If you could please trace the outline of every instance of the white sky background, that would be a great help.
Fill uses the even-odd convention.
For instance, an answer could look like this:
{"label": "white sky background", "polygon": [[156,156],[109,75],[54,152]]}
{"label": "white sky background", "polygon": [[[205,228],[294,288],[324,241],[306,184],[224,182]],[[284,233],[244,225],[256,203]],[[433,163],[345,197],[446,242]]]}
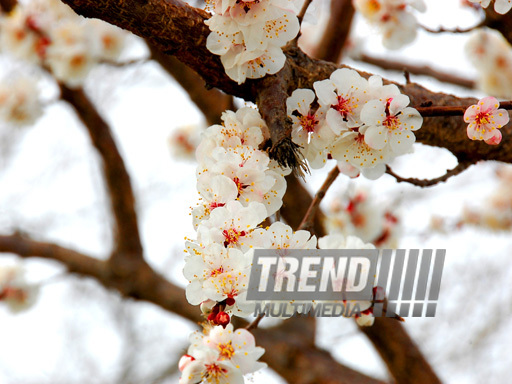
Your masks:
{"label": "white sky background", "polygon": [[[507,266],[512,244],[509,233],[495,234],[479,228],[468,228],[449,234],[428,235],[431,215],[456,219],[466,205],[479,206],[497,185],[494,176],[496,164],[489,162],[475,166],[444,184],[425,190],[397,183],[388,174],[374,182],[360,178],[352,182],[341,175],[327,196],[325,205],[350,184],[371,189],[377,200],[385,204],[400,198],[399,212],[404,225],[400,247],[448,249],[437,317],[432,319],[407,319],[406,325],[443,381],[453,383],[509,383],[508,367],[512,366],[512,326],[508,318],[512,312],[510,291],[512,272]],[[187,345],[187,337],[194,326],[148,303],[132,303],[106,291],[94,281],[61,276],[63,269],[58,264],[32,259],[25,262],[29,278],[33,282],[47,281],[34,308],[25,313],[13,316],[0,305],[0,383],[103,383],[126,382],[122,372],[134,383],[148,382],[173,365]],[[185,285],[181,274],[184,236],[194,237],[188,209],[196,203],[195,164],[175,161],[170,156],[167,138],[174,127],[202,123],[202,118],[185,93],[154,63],[124,69],[100,67],[88,79],[86,89],[112,125],[134,184],[144,245],[148,261],[173,281]],[[105,196],[96,155],[85,132],[66,105],[57,103],[48,107],[44,116],[34,127],[15,132],[0,126],[0,140],[10,140],[11,155],[0,154],[0,234],[21,228],[41,239],[57,242],[102,258],[108,255],[111,242]],[[380,45],[380,37],[358,18],[354,31],[356,36],[366,36],[365,50],[372,54],[400,58],[415,63],[427,63],[471,77],[476,74],[463,55],[464,36],[419,34],[415,44],[397,52],[388,52]],[[341,319],[320,319],[318,330],[318,344],[332,351],[341,362],[378,377],[387,377],[385,368],[365,338],[358,333],[352,321]],[[456,164],[454,157],[444,150],[416,145],[416,153],[396,160],[392,167],[402,176],[437,177]],[[458,0],[430,0],[428,13],[418,18],[427,26],[466,27],[476,23],[475,13],[460,9]],[[460,95],[479,94],[412,75],[412,79],[431,89]],[[347,61],[351,65],[403,82],[403,75],[383,72],[377,68]],[[329,167],[307,178],[313,191],[323,182]],[[280,379],[267,372],[255,374],[254,383],[281,383]],[[126,56],[142,54],[142,48],[136,42]],[[54,90],[49,84],[44,90],[50,99]],[[1,261],[14,262],[14,257],[1,255]],[[176,382],[177,375],[166,382]]]}

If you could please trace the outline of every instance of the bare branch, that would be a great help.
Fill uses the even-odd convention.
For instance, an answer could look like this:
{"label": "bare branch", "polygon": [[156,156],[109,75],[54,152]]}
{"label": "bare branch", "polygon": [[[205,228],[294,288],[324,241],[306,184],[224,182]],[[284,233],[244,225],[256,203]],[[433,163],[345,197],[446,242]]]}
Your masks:
{"label": "bare branch", "polygon": [[369,64],[374,65],[387,70],[406,71],[411,74],[429,76],[438,80],[444,82],[471,89],[475,89],[475,81],[458,76],[455,74],[443,72],[435,69],[427,65],[416,65],[408,63],[404,63],[403,61],[395,61],[371,56],[367,54],[363,54],[353,59],[359,61]]}
{"label": "bare branch", "polygon": [[[115,248],[112,258],[114,262],[118,255],[123,259],[119,266],[123,273],[136,269],[142,258],[143,251],[139,233],[137,217],[135,206],[135,200],[130,179],[123,160],[113,137],[109,126],[96,109],[82,89],[72,89],[61,83],[60,87],[62,99],[70,104],[75,110],[79,118],[86,127],[92,142],[102,159],[104,177],[107,185],[115,222],[114,232],[115,242]],[[133,262],[128,265],[128,261]]]}
{"label": "bare branch", "polygon": [[319,59],[329,61],[336,63],[341,60],[343,48],[349,36],[353,18],[355,11],[351,0],[336,0],[331,2],[331,4],[329,20],[321,40],[319,44],[316,48],[313,56]]}
{"label": "bare branch", "polygon": [[249,331],[250,331],[257,328],[260,322],[265,316],[264,314],[259,314],[249,325],[244,328]]}
{"label": "bare branch", "polygon": [[[140,300],[151,302],[196,323],[203,321],[196,307],[190,305],[186,300],[184,290],[174,285],[157,273],[146,263],[139,264],[138,270],[129,279],[121,278],[111,273],[109,263],[54,244],[35,241],[29,238],[18,235],[0,236],[0,252],[17,254],[22,257],[41,257],[58,261],[65,265],[69,271],[87,277],[93,277],[106,287],[115,289],[125,296]],[[298,384],[314,383],[323,384],[339,383],[354,384],[384,384],[384,383],[353,370],[335,361],[330,354],[299,338],[291,338],[287,330],[287,324],[267,330],[268,329],[253,329],[259,344],[267,350],[263,358],[272,368],[290,382]],[[241,320],[242,325],[247,324]]]}
{"label": "bare branch", "polygon": [[421,187],[429,187],[446,181],[453,176],[458,175],[474,163],[468,162],[460,162],[457,166],[450,170],[449,170],[443,175],[437,178],[431,179],[404,178],[398,175],[388,166],[386,166],[386,173],[392,176],[399,182],[405,182]]}
{"label": "bare branch", "polygon": [[313,227],[313,221],[320,204],[324,197],[327,191],[336,179],[340,172],[338,166],[335,166],[329,173],[326,179],[319,190],[317,192],[312,200],[306,213],[299,227],[301,229],[312,231]]}
{"label": "bare branch", "polygon": [[419,27],[429,33],[435,34],[444,33],[452,33],[456,34],[467,33],[479,28],[483,26],[485,26],[486,22],[487,21],[483,20],[482,21],[475,25],[471,27],[465,28],[458,28],[460,27],[452,28],[448,28],[440,27],[437,29],[432,29],[424,25],[419,24]]}
{"label": "bare branch", "polygon": [[297,17],[299,21],[300,24],[302,24],[303,19],[309,7],[312,2],[312,0],[305,0],[305,1],[302,8]]}
{"label": "bare branch", "polygon": [[409,336],[401,324],[393,318],[377,317],[373,326],[367,327],[360,327],[360,329],[370,340],[386,364],[389,370],[398,384],[440,384],[441,382],[426,360],[417,346]]}
{"label": "bare branch", "polygon": [[[283,205],[280,211],[282,216],[285,220],[294,230],[298,229],[312,201],[312,199],[308,191],[300,180],[294,175],[286,176],[287,190],[283,198]],[[318,236],[324,236],[326,233],[324,226],[324,213],[320,210],[316,210],[313,222],[313,232]]]}
{"label": "bare branch", "polygon": [[[423,117],[446,116],[463,116],[465,112],[472,104],[461,106],[437,106],[419,107],[415,107],[418,111]],[[500,109],[512,110],[512,101],[500,101]]]}

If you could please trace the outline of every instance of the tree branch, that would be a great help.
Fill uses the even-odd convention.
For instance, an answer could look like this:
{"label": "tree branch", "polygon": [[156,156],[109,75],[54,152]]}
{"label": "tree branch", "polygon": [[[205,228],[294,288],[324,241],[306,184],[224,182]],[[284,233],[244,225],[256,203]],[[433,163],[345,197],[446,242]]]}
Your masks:
{"label": "tree branch", "polygon": [[316,213],[319,209],[320,204],[324,197],[327,191],[336,179],[340,173],[338,166],[335,166],[329,173],[326,179],[319,190],[317,192],[312,200],[306,213],[299,227],[299,230],[307,230],[312,231],[314,227],[314,218],[316,215]]}
{"label": "tree branch", "polygon": [[[153,303],[167,310],[194,322],[198,323],[204,320],[199,314],[198,308],[190,305],[186,300],[184,290],[169,282],[144,262],[139,265],[139,269],[129,279],[121,278],[111,272],[109,263],[54,244],[35,241],[17,234],[9,236],[0,236],[0,253],[12,253],[22,257],[40,257],[61,262],[71,272],[86,277],[94,278],[107,288],[117,289],[124,296]],[[266,352],[263,358],[271,367],[288,381],[298,384],[330,384],[335,383],[358,384],[384,384],[384,383],[355,371],[336,362],[329,353],[303,341],[299,338],[291,339],[285,325],[268,329],[253,329],[252,332],[256,334],[258,344],[265,348]],[[242,321],[242,325],[247,324]]]}
{"label": "tree branch", "polygon": [[319,59],[337,63],[341,60],[343,48],[349,36],[353,18],[355,11],[351,0],[335,0],[331,2],[329,20],[321,40],[314,52],[313,56]]}
{"label": "tree branch", "polygon": [[[220,89],[229,94],[241,97],[249,101],[255,101],[259,94],[263,90],[266,79],[250,80],[239,86],[227,77],[218,57],[210,53],[206,48],[205,42],[210,31],[203,21],[210,16],[204,11],[191,7],[179,0],[62,0],[80,14],[89,17],[96,17],[131,31],[153,43],[164,52],[175,56],[202,76],[209,85]],[[468,142],[466,135],[464,122],[459,119],[447,118],[435,118],[425,121],[422,129],[417,132],[417,140],[422,143],[449,149],[458,158],[467,158],[475,161],[484,160],[495,160],[512,163],[512,140],[507,140],[512,132],[512,126],[502,130],[503,140],[499,149],[480,142]],[[288,58],[287,62],[292,75],[286,89],[290,91],[296,88],[311,88],[314,82],[329,77],[334,70],[343,67],[328,62],[311,59],[296,47],[289,45],[285,52]],[[477,100],[469,98],[459,98],[441,93],[433,93],[415,83],[400,86],[402,92],[410,97],[412,105],[420,105],[425,102],[429,101],[436,105],[450,106],[451,105],[474,104]],[[291,163],[295,161],[295,153],[289,150],[279,151],[276,147],[289,144],[285,139],[278,143],[272,143],[274,148],[270,156],[283,152],[293,154],[287,161]],[[368,73],[360,72],[363,76],[368,77]]]}
{"label": "tree branch", "polygon": [[455,75],[455,74],[443,72],[435,69],[427,65],[417,65],[406,63],[402,61],[395,61],[376,57],[365,54],[362,54],[352,59],[358,61],[377,66],[386,70],[405,71],[409,72],[411,74],[429,76],[442,82],[449,83],[466,88],[473,89],[475,88],[475,81]]}
{"label": "tree branch", "polygon": [[118,273],[126,275],[137,269],[139,264],[142,260],[143,251],[139,233],[137,217],[135,206],[135,200],[130,179],[123,160],[108,125],[98,112],[85,93],[83,89],[72,89],[61,83],[60,87],[62,100],[67,101],[74,109],[87,130],[92,142],[102,159],[104,177],[106,182],[115,223],[114,230],[115,249],[112,255],[112,262],[117,264]]}
{"label": "tree branch", "polygon": [[392,176],[396,179],[398,183],[402,182],[406,182],[420,187],[428,187],[433,186],[442,182],[445,182],[451,177],[459,174],[465,170],[474,163],[468,162],[460,162],[457,166],[452,169],[447,171],[445,174],[437,178],[431,179],[404,178],[403,178],[398,175],[388,166],[386,166],[386,173]]}
{"label": "tree branch", "polygon": [[389,370],[395,379],[397,384],[442,384],[430,365],[426,360],[417,346],[409,336],[402,325],[393,318],[377,317],[372,327],[358,327],[370,340],[386,364]]}

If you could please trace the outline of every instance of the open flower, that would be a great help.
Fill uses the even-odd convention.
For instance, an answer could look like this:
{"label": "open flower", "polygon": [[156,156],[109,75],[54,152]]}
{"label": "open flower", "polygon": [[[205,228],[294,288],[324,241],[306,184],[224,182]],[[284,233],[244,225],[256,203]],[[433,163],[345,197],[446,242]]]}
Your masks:
{"label": "open flower", "polygon": [[500,143],[502,136],[499,130],[501,128],[509,122],[509,113],[504,109],[498,109],[500,104],[496,98],[488,96],[482,99],[475,105],[470,106],[466,111],[464,115],[464,121],[468,123],[467,131],[468,137],[472,140],[484,140],[487,144],[496,145]]}

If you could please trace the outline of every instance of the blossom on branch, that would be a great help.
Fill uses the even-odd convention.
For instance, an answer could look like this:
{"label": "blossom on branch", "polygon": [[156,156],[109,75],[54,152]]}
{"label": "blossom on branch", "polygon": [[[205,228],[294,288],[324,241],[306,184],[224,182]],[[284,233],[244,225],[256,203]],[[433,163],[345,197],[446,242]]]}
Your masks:
{"label": "blossom on branch", "polygon": [[206,45],[209,51],[219,56],[228,76],[240,84],[245,82],[247,78],[254,79],[263,77],[267,74],[276,74],[284,65],[286,58],[281,48],[298,34],[300,27],[296,12],[295,0],[259,0],[243,1],[227,0],[217,1],[213,0],[209,2],[215,14],[205,22],[212,31],[208,37]]}
{"label": "blossom on branch", "polygon": [[500,143],[502,138],[502,133],[498,130],[509,122],[509,115],[507,110],[503,109],[498,109],[500,104],[496,98],[492,97],[485,97],[476,104],[469,107],[464,114],[464,121],[469,124],[467,128],[468,137],[472,140],[484,140],[487,144],[496,145]]}

